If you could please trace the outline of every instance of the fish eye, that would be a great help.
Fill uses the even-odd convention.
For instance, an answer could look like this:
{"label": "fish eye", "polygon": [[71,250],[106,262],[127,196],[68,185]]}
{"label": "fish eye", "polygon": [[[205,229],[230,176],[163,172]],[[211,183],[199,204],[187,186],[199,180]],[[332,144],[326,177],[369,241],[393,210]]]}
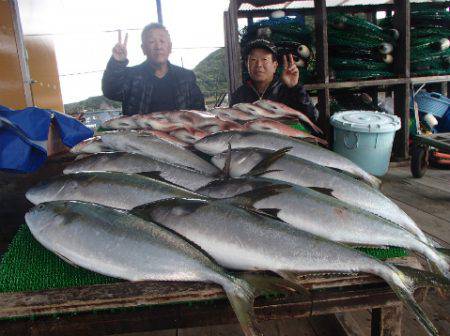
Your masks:
{"label": "fish eye", "polygon": [[45,205],[41,203],[42,204],[38,204],[37,209],[40,210],[44,210],[45,209]]}

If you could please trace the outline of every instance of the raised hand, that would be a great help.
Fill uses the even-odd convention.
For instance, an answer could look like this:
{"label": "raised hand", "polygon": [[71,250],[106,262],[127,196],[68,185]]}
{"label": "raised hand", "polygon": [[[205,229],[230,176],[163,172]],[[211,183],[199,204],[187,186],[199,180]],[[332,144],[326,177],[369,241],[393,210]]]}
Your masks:
{"label": "raised hand", "polygon": [[[292,54],[289,54],[288,57],[285,54],[283,57],[283,70],[280,77],[282,81],[287,87],[291,88],[297,85],[299,81],[299,71],[294,61]],[[288,58],[289,56],[289,60],[288,62]]]}
{"label": "raised hand", "polygon": [[112,54],[115,60],[118,61],[125,61],[127,58],[127,49],[128,33],[126,33],[123,43],[122,42],[122,37],[121,30],[118,30],[118,42],[114,47],[112,50]]}

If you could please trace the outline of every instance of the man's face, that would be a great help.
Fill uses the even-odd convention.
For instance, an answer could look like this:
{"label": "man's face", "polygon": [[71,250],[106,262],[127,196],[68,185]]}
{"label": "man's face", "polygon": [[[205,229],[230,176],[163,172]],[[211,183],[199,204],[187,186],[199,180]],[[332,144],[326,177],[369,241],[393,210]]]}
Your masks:
{"label": "man's face", "polygon": [[172,48],[170,37],[167,31],[163,29],[152,29],[145,34],[142,44],[142,48],[143,52],[147,57],[149,61],[155,64],[165,64],[168,60],[168,58],[171,52]]}
{"label": "man's face", "polygon": [[247,66],[250,77],[254,82],[269,83],[273,80],[278,64],[274,57],[272,53],[267,50],[263,49],[256,48],[251,51],[248,57],[247,62]]}

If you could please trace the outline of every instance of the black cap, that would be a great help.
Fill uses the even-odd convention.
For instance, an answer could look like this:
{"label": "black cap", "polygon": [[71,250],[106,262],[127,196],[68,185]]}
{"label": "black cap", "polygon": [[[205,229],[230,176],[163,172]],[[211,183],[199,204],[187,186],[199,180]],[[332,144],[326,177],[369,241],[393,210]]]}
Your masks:
{"label": "black cap", "polygon": [[264,49],[270,52],[275,56],[277,56],[277,49],[275,45],[270,41],[266,39],[256,39],[248,43],[245,49],[245,55],[248,56],[253,49]]}

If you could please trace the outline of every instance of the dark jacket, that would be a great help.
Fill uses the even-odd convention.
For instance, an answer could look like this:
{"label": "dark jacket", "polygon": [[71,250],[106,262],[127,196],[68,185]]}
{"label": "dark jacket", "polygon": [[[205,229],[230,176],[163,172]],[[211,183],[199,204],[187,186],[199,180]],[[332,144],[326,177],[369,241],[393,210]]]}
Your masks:
{"label": "dark jacket", "polygon": [[[152,105],[152,94],[155,77],[154,72],[147,61],[139,65],[132,67],[127,67],[128,61],[118,62],[112,56],[108,63],[102,79],[102,88],[104,96],[110,99],[122,102],[123,115],[144,114],[150,113],[149,107]],[[186,109],[205,110],[204,97],[196,83],[196,78],[193,72],[171,64],[169,62],[169,72],[172,79],[173,77],[175,103],[176,109]]]}
{"label": "dark jacket", "polygon": [[[266,99],[286,104],[292,108],[302,112],[308,116],[313,122],[317,121],[319,114],[317,110],[312,103],[309,96],[303,86],[299,85],[292,88],[289,88],[279,80],[275,79],[271,84],[264,94],[260,99]],[[230,105],[231,106],[238,103],[252,103],[260,98],[258,95],[256,90],[250,80],[238,88],[236,91],[231,94]]]}

